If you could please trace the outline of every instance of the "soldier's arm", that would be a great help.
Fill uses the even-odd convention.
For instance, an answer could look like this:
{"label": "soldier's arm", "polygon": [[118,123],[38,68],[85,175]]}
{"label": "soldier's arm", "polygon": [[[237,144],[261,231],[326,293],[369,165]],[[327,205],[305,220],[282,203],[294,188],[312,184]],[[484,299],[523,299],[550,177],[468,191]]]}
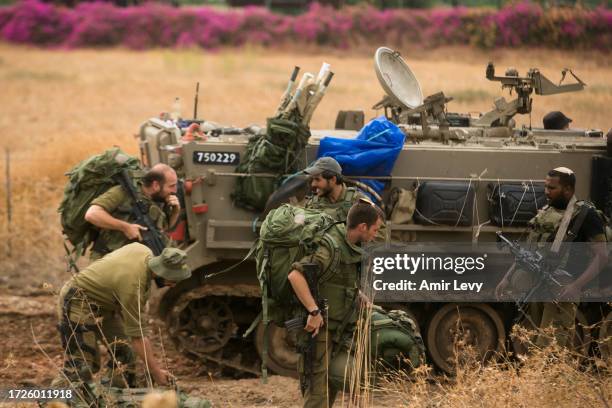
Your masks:
{"label": "soldier's arm", "polygon": [[169,374],[166,370],[162,369],[155,356],[150,342],[147,337],[136,337],[131,340],[133,350],[145,364],[156,383],[161,386],[167,386],[169,382]]}
{"label": "soldier's arm", "polygon": [[585,270],[571,285],[575,286],[577,290],[582,290],[583,287],[596,277],[605,266],[608,260],[607,247],[606,242],[596,241],[598,242],[591,242],[590,247],[593,256],[588,266]]}
{"label": "soldier's arm", "polygon": [[[321,246],[314,255],[306,257],[299,262],[292,264],[292,269],[288,275],[288,279],[297,297],[309,313],[319,309],[306,280],[302,272],[303,271],[302,264],[314,262],[319,264],[320,271],[324,271],[329,266],[330,252],[325,248]],[[315,316],[309,315],[306,324],[305,330],[313,333],[313,337],[317,335],[324,322],[321,313]]]}
{"label": "soldier's arm", "polygon": [[296,295],[302,304],[309,313],[317,309],[318,307],[305,278],[302,273],[302,272],[294,268],[288,275],[288,279]]}
{"label": "soldier's arm", "polygon": [[149,340],[147,336],[148,330],[146,318],[143,313],[146,304],[147,294],[147,290],[142,286],[142,282],[138,281],[128,281],[123,282],[115,291],[114,296],[121,308],[121,313],[124,333],[131,338],[131,344],[135,352],[146,366],[155,381],[160,385],[168,385],[168,373],[162,369],[156,358]]}
{"label": "soldier's arm", "polygon": [[595,278],[606,265],[608,261],[608,255],[606,238],[605,233],[605,225],[595,210],[590,210],[588,215],[583,224],[584,232],[590,242],[589,247],[592,256],[591,261],[587,267],[580,276],[570,284],[566,286],[559,297],[577,298],[584,287]]}
{"label": "soldier's arm", "polygon": [[116,218],[111,215],[111,212],[115,210],[126,197],[120,186],[115,186],[100,196],[93,200],[85,215],[85,220],[99,228],[103,229],[120,231],[130,240],[138,239],[140,242],[142,239],[140,232],[142,230],[146,230],[146,228],[137,224],[132,224]]}

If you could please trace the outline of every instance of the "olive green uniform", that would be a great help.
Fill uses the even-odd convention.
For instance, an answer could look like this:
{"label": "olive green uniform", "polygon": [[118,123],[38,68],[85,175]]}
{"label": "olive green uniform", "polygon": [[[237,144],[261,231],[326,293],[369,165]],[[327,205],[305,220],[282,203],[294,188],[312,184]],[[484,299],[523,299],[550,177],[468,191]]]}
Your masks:
{"label": "olive green uniform", "polygon": [[[128,222],[134,222],[135,218],[133,214],[134,204],[131,198],[120,185],[116,185],[92,201],[90,205],[96,205],[101,207],[113,217]],[[111,252],[131,242],[123,232],[115,230],[101,229],[94,243],[90,256],[91,260],[99,259],[107,253]],[[141,187],[136,189],[139,199],[149,208],[148,214],[153,223],[157,226],[158,230],[163,231],[168,229],[171,209],[168,205],[153,200],[144,194]],[[164,233],[162,238],[167,239]]]}
{"label": "olive green uniform", "polygon": [[336,202],[332,202],[328,197],[319,197],[318,195],[314,195],[307,200],[305,204],[305,208],[319,210],[331,216],[338,221],[346,221],[348,212],[353,204],[357,202],[361,198],[370,201],[365,195],[355,188],[347,187],[343,182],[342,187],[342,192]]}
{"label": "olive green uniform", "polygon": [[[304,407],[324,407],[332,405],[338,391],[343,389],[346,366],[352,367],[352,359],[349,352],[350,345],[358,315],[357,301],[362,253],[361,248],[349,242],[346,237],[346,230],[343,224],[336,224],[327,233],[333,245],[325,240],[315,253],[306,257],[292,265],[292,269],[303,271],[303,263],[317,263],[319,268],[318,290],[321,298],[327,299],[328,307],[325,325],[317,335],[312,372],[312,378],[306,379],[310,383],[304,394]],[[300,356],[299,370],[300,376],[304,377],[304,357]],[[304,332],[298,342],[306,342],[311,334]]]}
{"label": "olive green uniform", "polygon": [[60,332],[65,353],[63,373],[74,384],[91,382],[93,374],[100,370],[100,357],[98,342],[106,347],[111,357],[108,366],[112,386],[120,387],[133,386],[135,378],[135,362],[134,355],[129,343],[130,338],[146,337],[147,328],[146,321],[143,317],[144,309],[149,293],[152,275],[147,263],[152,256],[151,250],[140,243],[131,243],[92,263],[86,268],[69,280],[60,291],[58,310]]}
{"label": "olive green uniform", "polygon": [[[567,346],[571,344],[576,316],[577,304],[573,302],[539,302],[529,304],[528,317],[535,326],[541,329],[554,328],[557,343],[562,346]],[[541,249],[548,243],[553,242],[566,210],[560,210],[550,206],[545,206],[529,223],[529,229],[528,242],[536,249]],[[603,223],[599,226],[596,221],[595,232],[590,232],[585,235],[582,231],[586,225],[584,223],[578,231],[577,236],[592,242],[605,242],[606,238]],[[550,337],[543,332],[539,333],[534,342],[538,347],[544,347],[550,343]],[[592,205],[580,200],[575,206],[567,236],[576,217],[583,207]],[[513,281],[530,278],[523,273],[514,273]],[[568,260],[566,254],[559,267],[564,268]],[[515,282],[512,286],[521,286],[521,282]],[[584,210],[595,211],[592,207]]]}
{"label": "olive green uniform", "polygon": [[[372,201],[368,197],[359,190],[352,187],[347,187],[343,182],[342,187],[342,191],[337,201],[333,202],[327,197],[321,197],[314,195],[307,200],[304,206],[305,208],[318,210],[329,215],[339,222],[346,222],[349,210],[352,206],[361,199],[367,200],[368,202]],[[380,228],[376,237],[376,241],[383,242],[386,240],[386,227],[384,223]]]}

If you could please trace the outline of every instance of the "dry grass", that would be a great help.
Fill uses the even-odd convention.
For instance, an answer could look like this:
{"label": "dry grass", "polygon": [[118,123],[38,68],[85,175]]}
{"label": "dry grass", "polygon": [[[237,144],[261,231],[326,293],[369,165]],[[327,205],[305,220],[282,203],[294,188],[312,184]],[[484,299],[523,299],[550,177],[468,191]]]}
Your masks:
{"label": "dry grass", "polygon": [[[13,249],[11,259],[5,258],[5,248],[1,248],[3,276],[29,275],[34,267],[37,275],[53,280],[63,268],[61,239],[55,212],[64,182],[63,173],[83,158],[116,144],[133,153],[137,153],[137,144],[133,138],[143,120],[170,108],[174,97],[181,97],[185,117],[191,114],[195,82],[200,81],[200,116],[217,122],[242,126],[262,122],[274,111],[293,65],[299,65],[305,70],[316,73],[322,61],[331,63],[336,75],[327,94],[311,122],[314,128],[332,127],[338,109],[364,109],[370,117],[376,113],[368,110],[383,94],[373,71],[372,50],[361,50],[355,53],[309,50],[305,54],[295,50],[284,52],[257,49],[225,50],[214,53],[195,50],[179,51],[163,50],[136,52],[119,49],[99,51],[95,50],[53,51],[0,45],[0,79],[3,85],[0,121],[0,147],[9,147],[13,153],[12,171],[14,214],[11,234],[7,232],[4,175],[2,170],[0,193],[0,242],[6,247],[10,235]],[[609,128],[609,108],[612,104],[612,70],[606,64],[609,56],[596,54],[564,54],[552,51],[529,50],[484,52],[460,48],[425,51],[401,50],[428,94],[443,90],[447,95],[456,96],[449,109],[458,112],[487,110],[499,91],[499,85],[483,80],[486,62],[493,59],[501,72],[508,66],[516,66],[522,73],[532,66],[537,66],[554,81],[563,67],[571,66],[590,87],[580,94],[535,98],[534,123],[538,123],[545,112],[559,108],[573,118],[575,127]],[[0,162],[4,169],[4,156]]]}
{"label": "dry grass", "polygon": [[[463,351],[457,359],[461,361],[457,366],[456,376],[452,378],[440,377],[432,377],[430,369],[426,367],[420,367],[410,374],[401,372],[392,374],[384,379],[380,385],[378,392],[396,400],[396,406],[435,407],[539,407],[545,408],[572,407],[601,407],[608,408],[612,402],[612,377],[609,372],[610,361],[596,357],[587,359],[553,343],[549,348],[539,349],[532,345],[530,355],[514,360],[501,356],[499,362],[483,366],[469,349]],[[521,330],[520,336],[527,340],[532,333]]]}

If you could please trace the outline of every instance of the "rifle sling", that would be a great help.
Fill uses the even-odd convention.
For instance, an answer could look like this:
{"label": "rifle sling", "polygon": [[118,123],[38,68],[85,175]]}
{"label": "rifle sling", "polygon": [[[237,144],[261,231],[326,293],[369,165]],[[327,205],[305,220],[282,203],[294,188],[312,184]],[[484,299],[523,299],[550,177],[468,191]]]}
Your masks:
{"label": "rifle sling", "polygon": [[223,274],[232,270],[239,266],[250,258],[255,252],[257,244],[257,239],[250,249],[246,256],[243,259],[236,263],[220,271],[211,273],[212,274],[205,275],[203,279],[206,280],[218,275]]}
{"label": "rifle sling", "polygon": [[582,226],[588,214],[589,210],[589,205],[583,205],[580,209],[578,215],[576,216],[571,228],[566,237],[565,242],[573,242],[577,237],[578,233]]}

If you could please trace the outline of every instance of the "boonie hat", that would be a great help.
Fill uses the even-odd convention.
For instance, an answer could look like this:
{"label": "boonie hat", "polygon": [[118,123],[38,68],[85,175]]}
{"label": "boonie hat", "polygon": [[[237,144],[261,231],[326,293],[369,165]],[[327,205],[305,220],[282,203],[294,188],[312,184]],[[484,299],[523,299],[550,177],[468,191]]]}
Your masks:
{"label": "boonie hat", "polygon": [[342,169],[340,165],[334,158],[330,157],[321,157],[312,165],[304,170],[303,172],[307,174],[312,176],[316,176],[321,174],[325,171],[329,171],[339,175],[343,174],[342,173]]}
{"label": "boonie hat", "polygon": [[148,264],[149,268],[158,276],[169,281],[177,282],[191,277],[191,272],[189,268],[186,264],[186,258],[187,256],[185,252],[176,248],[165,248],[159,256],[149,259]]}
{"label": "boonie hat", "polygon": [[545,115],[543,119],[544,129],[555,130],[559,130],[563,129],[567,125],[573,120],[565,116],[562,112],[558,111],[552,111]]}

